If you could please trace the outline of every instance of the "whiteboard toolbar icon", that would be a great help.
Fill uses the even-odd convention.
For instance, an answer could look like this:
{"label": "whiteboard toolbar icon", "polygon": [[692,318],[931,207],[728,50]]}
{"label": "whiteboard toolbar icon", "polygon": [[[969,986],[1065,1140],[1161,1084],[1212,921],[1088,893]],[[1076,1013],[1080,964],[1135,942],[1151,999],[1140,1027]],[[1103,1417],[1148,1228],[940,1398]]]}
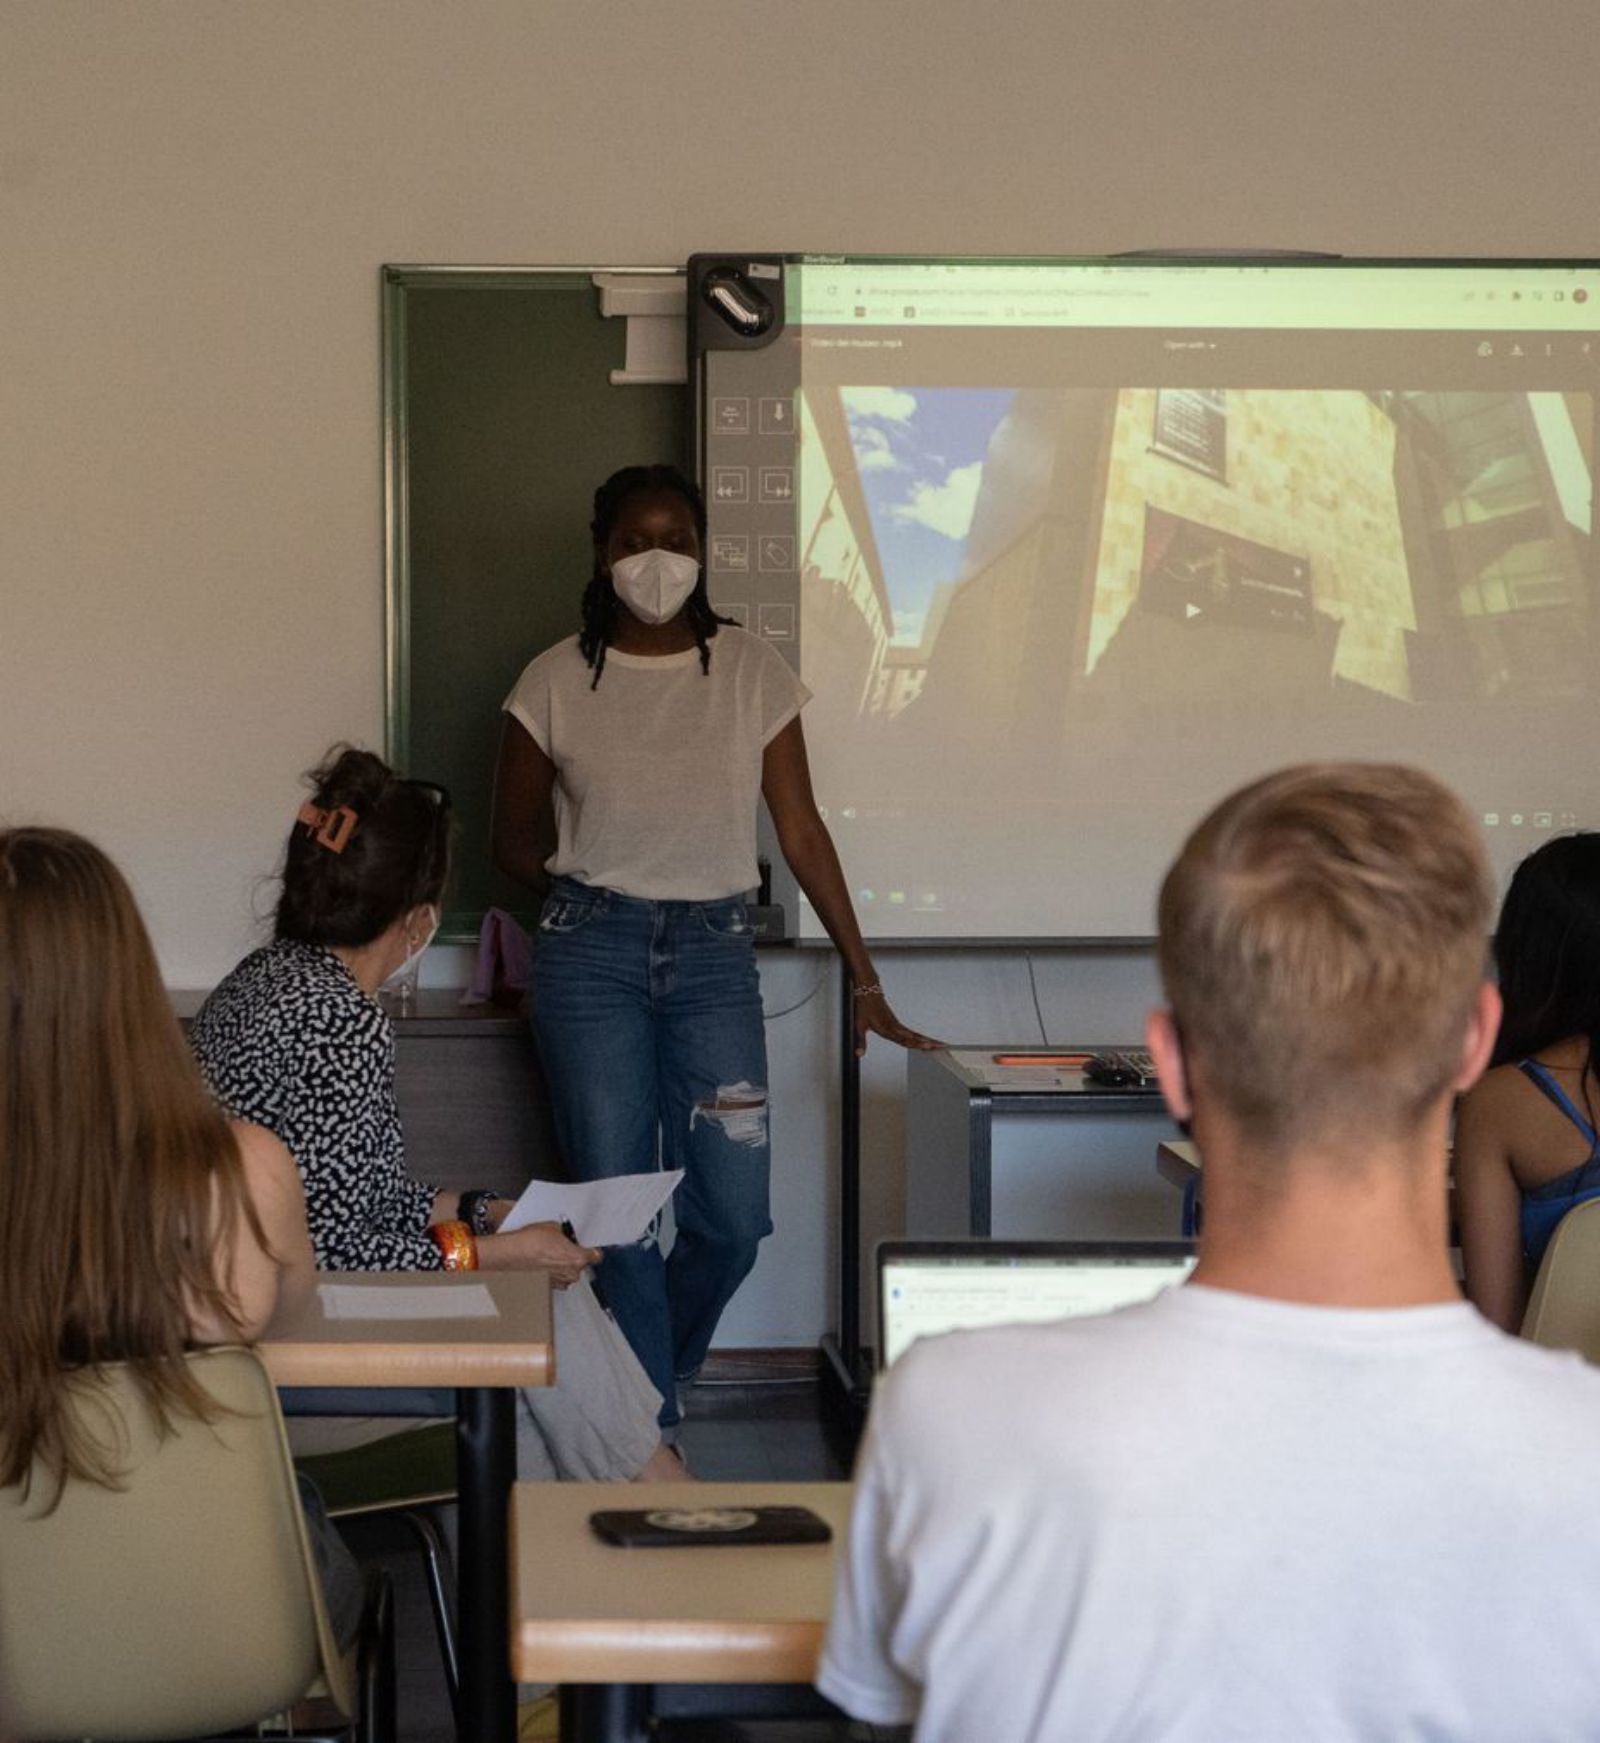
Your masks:
{"label": "whiteboard toolbar icon", "polygon": [[793,498],[793,473],[790,467],[765,467],[760,469],[760,501],[786,503]]}
{"label": "whiteboard toolbar icon", "polygon": [[793,402],[786,398],[764,397],[759,401],[759,432],[764,435],[787,435],[791,433],[794,425]]}
{"label": "whiteboard toolbar icon", "polygon": [[789,571],[794,568],[795,556],[795,540],[793,535],[766,534],[758,538],[760,570],[768,573]]}
{"label": "whiteboard toolbar icon", "polygon": [[750,566],[749,537],[745,534],[717,534],[711,538],[711,564],[713,571],[721,573],[748,573]]}
{"label": "whiteboard toolbar icon", "polygon": [[714,467],[711,476],[711,494],[714,502],[721,504],[734,503],[746,503],[749,499],[749,470],[745,467]]}
{"label": "whiteboard toolbar icon", "polygon": [[722,435],[748,435],[750,431],[750,401],[747,397],[731,396],[727,397],[715,397],[712,402],[712,427],[715,434]]}

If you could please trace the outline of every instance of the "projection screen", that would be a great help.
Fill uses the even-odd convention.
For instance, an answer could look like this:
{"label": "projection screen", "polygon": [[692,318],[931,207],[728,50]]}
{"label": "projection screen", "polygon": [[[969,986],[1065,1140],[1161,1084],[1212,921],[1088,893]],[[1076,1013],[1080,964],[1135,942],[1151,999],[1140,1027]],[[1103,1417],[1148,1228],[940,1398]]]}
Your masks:
{"label": "projection screen", "polygon": [[[815,695],[804,716],[815,783],[868,937],[920,942],[1148,938],[1159,876],[1193,821],[1230,787],[1288,761],[1351,757],[1413,761],[1453,783],[1480,816],[1500,874],[1551,832],[1600,824],[1592,517],[1600,266],[1583,262],[962,261],[702,255],[690,263],[690,330],[713,603],[782,650]],[[800,899],[793,931],[819,937],[817,917]]]}

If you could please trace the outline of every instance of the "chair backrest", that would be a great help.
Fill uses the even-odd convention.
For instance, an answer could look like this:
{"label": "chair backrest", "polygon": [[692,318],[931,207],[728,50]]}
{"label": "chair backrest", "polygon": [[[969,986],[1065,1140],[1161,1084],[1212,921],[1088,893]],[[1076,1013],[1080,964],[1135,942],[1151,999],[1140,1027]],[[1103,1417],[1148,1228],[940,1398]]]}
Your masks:
{"label": "chair backrest", "polygon": [[272,1383],[253,1352],[228,1348],[188,1356],[193,1375],[222,1409],[211,1423],[179,1418],[165,1436],[126,1367],[113,1365],[81,1375],[73,1404],[80,1421],[115,1448],[125,1483],[120,1490],[69,1480],[55,1509],[45,1511],[56,1484],[40,1471],[25,1501],[19,1488],[0,1491],[0,1640],[4,1641],[11,1724],[34,1743],[109,1736],[135,1743],[245,1726],[320,1688],[349,1713],[352,1690],[329,1629]]}
{"label": "chair backrest", "polygon": [[1550,1241],[1539,1268],[1522,1325],[1522,1336],[1544,1346],[1576,1350],[1591,1362],[1600,1363],[1600,1198],[1578,1205],[1562,1219]]}

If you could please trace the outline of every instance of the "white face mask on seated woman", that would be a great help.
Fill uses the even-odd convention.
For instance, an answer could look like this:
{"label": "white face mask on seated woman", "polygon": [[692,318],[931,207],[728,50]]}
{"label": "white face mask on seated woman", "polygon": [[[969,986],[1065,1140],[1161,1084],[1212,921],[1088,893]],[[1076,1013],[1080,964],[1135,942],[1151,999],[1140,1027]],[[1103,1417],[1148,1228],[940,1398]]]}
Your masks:
{"label": "white face mask on seated woman", "polygon": [[648,624],[664,624],[675,616],[693,591],[699,575],[700,565],[694,557],[657,547],[616,560],[611,566],[611,579],[616,593],[634,616]]}
{"label": "white face mask on seated woman", "polygon": [[397,991],[407,980],[414,967],[419,964],[437,932],[440,922],[439,910],[430,904],[413,912],[407,919],[406,934],[408,942],[419,936],[421,941],[413,947],[404,959],[381,983],[379,991]]}

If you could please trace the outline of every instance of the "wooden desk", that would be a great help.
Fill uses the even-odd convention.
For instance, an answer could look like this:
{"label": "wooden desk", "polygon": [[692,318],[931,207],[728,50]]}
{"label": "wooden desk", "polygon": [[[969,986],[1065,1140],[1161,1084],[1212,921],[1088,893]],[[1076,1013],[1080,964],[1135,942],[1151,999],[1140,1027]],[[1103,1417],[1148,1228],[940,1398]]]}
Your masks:
{"label": "wooden desk", "polygon": [[[644,1737],[653,1716],[750,1716],[836,1711],[811,1689],[831,1605],[835,1558],[846,1541],[852,1490],[848,1483],[614,1484],[517,1484],[511,1512],[512,1582],[511,1665],[518,1680],[562,1684],[563,1738],[621,1743]],[[829,1545],[625,1551],[599,1542],[588,1526],[588,1515],[602,1507],[745,1505],[807,1505],[831,1524],[835,1539]],[[808,1685],[802,1695],[739,1700],[736,1685]],[[697,1703],[673,1696],[673,1686],[724,1685]]]}
{"label": "wooden desk", "polygon": [[317,1292],[297,1311],[276,1317],[262,1341],[261,1352],[276,1385],[301,1387],[394,1387],[495,1388],[550,1385],[555,1377],[551,1293],[547,1275],[536,1272],[446,1273],[353,1273],[319,1272],[318,1285],[384,1294],[399,1288],[445,1293],[464,1288],[487,1288],[498,1310],[498,1317],[419,1319],[330,1319]]}
{"label": "wooden desk", "polygon": [[461,1686],[457,1725],[462,1743],[514,1743],[517,1705],[504,1650],[508,1621],[509,1564],[505,1513],[515,1477],[515,1387],[549,1385],[554,1375],[550,1284],[544,1273],[322,1273],[318,1286],[370,1291],[377,1296],[398,1290],[440,1292],[487,1288],[498,1310],[495,1318],[379,1319],[328,1318],[320,1289],[301,1307],[274,1320],[259,1348],[274,1381],[283,1387],[453,1389],[457,1434],[460,1537],[459,1602]]}

